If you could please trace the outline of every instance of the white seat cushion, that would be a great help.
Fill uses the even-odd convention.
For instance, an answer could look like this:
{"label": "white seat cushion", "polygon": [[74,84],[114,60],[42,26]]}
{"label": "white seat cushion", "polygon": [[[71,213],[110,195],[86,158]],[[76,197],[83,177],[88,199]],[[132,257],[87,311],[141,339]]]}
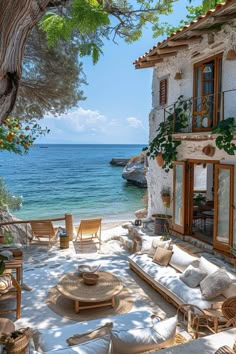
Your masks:
{"label": "white seat cushion", "polygon": [[191,255],[174,244],[172,249],[173,253],[173,254],[170,260],[169,265],[170,265],[176,269],[181,272],[185,272],[184,271],[190,264],[194,266],[198,266],[199,264],[199,258],[196,257]]}
{"label": "white seat cushion", "polygon": [[139,353],[150,350],[156,349],[166,342],[175,338],[177,320],[176,316],[159,322],[153,325],[153,327],[126,330],[112,330],[112,345],[114,354],[134,354]]}
{"label": "white seat cushion", "polygon": [[66,342],[67,338],[75,334],[84,333],[105,324],[107,321],[113,322],[113,328],[121,328],[125,330],[132,328],[139,328],[144,326],[152,326],[151,311],[137,311],[119,315],[113,317],[93,320],[86,322],[80,322],[70,325],[66,325],[60,328],[44,329],[39,329],[34,336],[35,349],[42,352],[53,351],[63,349],[68,346]]}
{"label": "white seat cushion", "polygon": [[65,348],[54,351],[48,351],[45,353],[50,354],[76,354],[74,353],[81,354],[108,354],[112,353],[112,348],[111,337],[112,336],[109,335],[102,337],[74,346],[68,346]]}

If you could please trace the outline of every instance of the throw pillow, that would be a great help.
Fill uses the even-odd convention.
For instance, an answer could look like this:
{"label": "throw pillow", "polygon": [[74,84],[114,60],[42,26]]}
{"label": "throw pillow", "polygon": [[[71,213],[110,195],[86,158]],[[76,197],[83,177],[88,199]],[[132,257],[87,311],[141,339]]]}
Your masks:
{"label": "throw pillow", "polygon": [[76,334],[71,336],[66,340],[70,347],[71,346],[81,344],[88,341],[101,337],[102,337],[111,333],[111,330],[113,326],[113,322],[109,322],[104,325],[99,327],[94,330],[89,331],[85,333],[80,334]]}
{"label": "throw pillow", "polygon": [[109,335],[105,335],[107,336],[102,337],[89,341],[85,342],[81,344],[57,350],[49,351],[45,352],[48,354],[111,354],[112,352],[112,347],[111,336]]}
{"label": "throw pillow", "polygon": [[159,247],[157,247],[156,251],[153,258],[153,262],[154,262],[162,266],[166,266],[168,265],[173,253],[171,250],[169,250]]}
{"label": "throw pillow", "polygon": [[2,294],[7,293],[12,286],[12,280],[10,275],[6,274],[4,276],[4,274],[0,276],[0,294]]}
{"label": "throw pillow", "polygon": [[217,271],[219,268],[218,266],[212,263],[202,256],[201,255],[199,265],[199,269],[207,273],[207,275],[209,275]]}
{"label": "throw pillow", "polygon": [[158,237],[156,237],[153,239],[151,247],[148,253],[149,258],[150,257],[153,257],[156,251],[157,247],[161,247],[166,249],[170,249],[172,241],[173,240],[168,240],[164,241],[162,238],[162,236]]}
{"label": "throw pillow", "polygon": [[174,243],[173,248],[173,254],[170,261],[170,265],[177,270],[181,272],[185,272],[183,271],[191,264],[197,267],[199,264],[199,259],[196,257],[191,255],[187,252],[176,245]]}
{"label": "throw pillow", "polygon": [[126,330],[112,330],[112,342],[113,352],[117,354],[134,354],[148,351],[156,349],[162,347],[164,343],[173,341],[175,336],[177,320],[176,316],[161,321],[155,324],[151,327]]}
{"label": "throw pillow", "polygon": [[192,288],[193,288],[197,287],[200,283],[207,275],[207,273],[202,271],[198,268],[193,267],[191,264],[190,264],[180,276],[180,279],[187,285]]}
{"label": "throw pillow", "polygon": [[221,294],[227,288],[231,285],[232,281],[225,270],[223,269],[218,269],[217,271],[209,275],[200,282],[200,286],[202,298],[208,300],[212,299],[216,297]]}
{"label": "throw pillow", "polygon": [[152,245],[152,239],[153,241],[152,237],[141,237],[141,248],[140,253],[144,254],[149,252],[150,249]]}

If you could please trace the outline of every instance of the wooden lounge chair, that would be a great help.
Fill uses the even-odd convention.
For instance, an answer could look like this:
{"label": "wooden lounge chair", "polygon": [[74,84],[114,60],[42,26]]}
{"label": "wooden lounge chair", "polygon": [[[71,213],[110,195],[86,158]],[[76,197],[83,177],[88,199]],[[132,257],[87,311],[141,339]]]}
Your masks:
{"label": "wooden lounge chair", "polygon": [[[21,288],[19,284],[15,278],[11,273],[4,273],[4,275],[8,275],[11,279],[12,285],[6,293],[0,295],[0,314],[6,314],[14,312],[16,313],[16,319],[19,319],[21,315]],[[8,302],[9,302],[11,306],[11,302],[8,301],[13,298],[16,298],[16,304],[14,308],[9,307]]]}
{"label": "wooden lounge chair", "polygon": [[50,247],[52,245],[53,241],[56,241],[56,234],[53,225],[51,221],[37,220],[39,221],[32,221],[30,222],[32,230],[33,237],[33,241],[35,237],[36,239],[37,237],[38,241],[42,241],[42,239],[48,241],[48,247]]}
{"label": "wooden lounge chair", "polygon": [[101,224],[102,220],[103,219],[99,218],[97,219],[85,219],[81,220],[79,227],[78,226],[76,241],[79,240],[81,246],[85,243],[99,243],[99,249],[101,245]]}

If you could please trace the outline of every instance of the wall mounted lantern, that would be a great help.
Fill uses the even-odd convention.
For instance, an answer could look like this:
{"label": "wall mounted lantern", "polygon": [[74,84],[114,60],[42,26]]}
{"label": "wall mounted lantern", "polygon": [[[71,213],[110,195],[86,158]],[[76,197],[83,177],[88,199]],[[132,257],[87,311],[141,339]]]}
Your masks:
{"label": "wall mounted lantern", "polygon": [[236,46],[232,46],[231,50],[230,48],[229,51],[227,52],[226,59],[227,60],[236,60]]}
{"label": "wall mounted lantern", "polygon": [[182,71],[178,71],[180,72],[176,72],[174,79],[177,80],[181,80],[183,78],[183,74]]}

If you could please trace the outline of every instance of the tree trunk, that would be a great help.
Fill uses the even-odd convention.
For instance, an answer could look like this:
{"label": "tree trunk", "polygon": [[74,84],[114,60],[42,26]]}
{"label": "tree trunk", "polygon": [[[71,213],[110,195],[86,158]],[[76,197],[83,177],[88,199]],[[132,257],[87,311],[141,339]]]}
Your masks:
{"label": "tree trunk", "polygon": [[31,30],[39,21],[45,13],[49,0],[0,0],[0,126],[12,111],[15,103],[22,70],[22,60],[25,42]]}

